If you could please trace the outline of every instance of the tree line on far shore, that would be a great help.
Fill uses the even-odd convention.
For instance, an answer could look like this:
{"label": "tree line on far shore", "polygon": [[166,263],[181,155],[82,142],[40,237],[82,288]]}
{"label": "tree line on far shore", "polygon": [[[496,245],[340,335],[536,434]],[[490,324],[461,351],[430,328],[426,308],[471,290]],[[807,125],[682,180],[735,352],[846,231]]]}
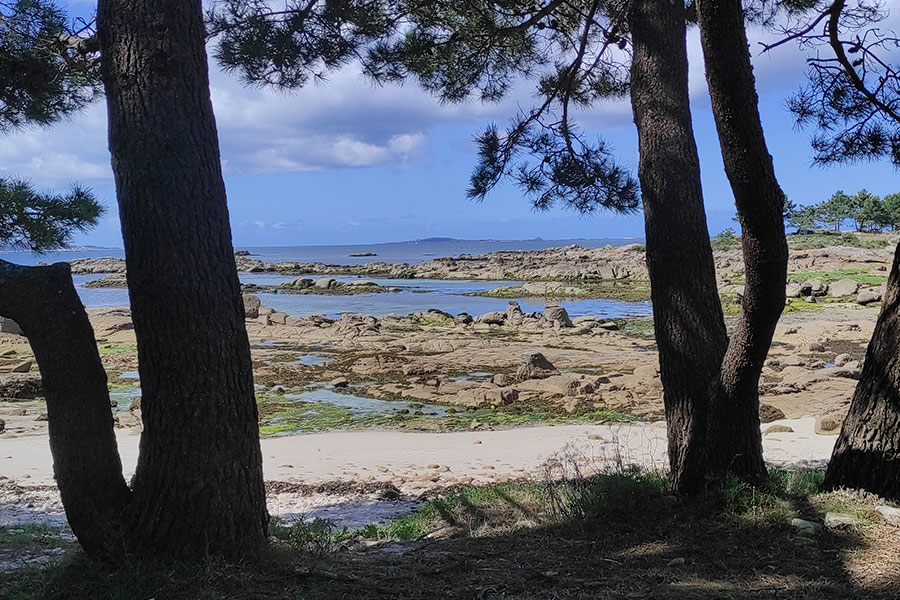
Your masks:
{"label": "tree line on far shore", "polygon": [[786,198],[784,209],[785,224],[796,229],[795,233],[806,233],[820,228],[840,232],[843,226],[849,222],[859,232],[868,232],[881,231],[885,229],[900,230],[900,193],[888,194],[883,198],[871,193],[863,188],[851,196],[840,189],[828,199],[816,204],[799,205]]}

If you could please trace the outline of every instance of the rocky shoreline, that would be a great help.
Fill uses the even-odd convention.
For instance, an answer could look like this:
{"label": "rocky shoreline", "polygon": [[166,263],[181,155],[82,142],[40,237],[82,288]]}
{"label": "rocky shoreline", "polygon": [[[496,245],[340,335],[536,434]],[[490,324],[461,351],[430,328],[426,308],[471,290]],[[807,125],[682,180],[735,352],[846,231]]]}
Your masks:
{"label": "rocky shoreline", "polygon": [[[501,287],[478,294],[493,297],[570,298],[574,299],[605,298],[628,300],[644,300],[649,298],[649,285],[643,248],[639,243],[619,247],[587,248],[575,245],[538,251],[503,251],[480,255],[439,258],[420,264],[398,264],[375,262],[362,265],[336,265],[321,263],[285,262],[263,262],[244,255],[235,256],[239,272],[287,275],[298,277],[292,284],[277,286],[280,291],[306,293],[351,293],[351,287],[335,292],[336,286],[322,288],[320,284],[303,276],[325,276],[345,275],[399,279],[417,279],[523,281],[521,286]],[[789,258],[789,278],[786,284],[787,296],[808,304],[836,300],[845,300],[851,296],[862,304],[880,301],[882,285],[886,280],[893,257],[893,248],[889,246],[882,249],[835,247],[791,251]],[[743,263],[740,249],[714,252],[720,294],[738,301],[743,291]],[[85,287],[124,287],[125,260],[112,258],[74,259],[71,263],[73,274],[108,274],[106,278],[86,283]],[[378,289],[371,283],[370,292],[395,291],[389,288]],[[268,291],[261,288],[248,287],[247,291]],[[305,280],[307,285],[294,284]]]}

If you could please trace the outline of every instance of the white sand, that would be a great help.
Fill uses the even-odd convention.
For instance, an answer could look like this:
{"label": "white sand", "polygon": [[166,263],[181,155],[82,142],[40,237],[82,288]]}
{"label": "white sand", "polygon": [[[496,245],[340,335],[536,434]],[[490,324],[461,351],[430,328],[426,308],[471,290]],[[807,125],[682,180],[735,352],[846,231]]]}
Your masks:
{"label": "white sand", "polygon": [[[409,433],[394,431],[334,432],[264,439],[262,443],[265,479],[309,483],[337,480],[354,481],[393,480],[415,491],[417,483],[453,482],[470,477],[477,481],[491,481],[502,477],[541,473],[546,460],[568,446],[587,461],[613,459],[620,455],[625,461],[662,467],[666,465],[665,430],[661,423],[645,425],[598,426],[584,425],[547,426],[506,430],[445,433]],[[791,427],[795,432],[764,435],[764,446],[767,460],[775,464],[822,465],[829,458],[836,436],[821,436],[813,432],[814,418],[777,421]],[[52,485],[52,463],[47,436],[25,436],[0,440],[0,474],[21,485]],[[120,452],[127,477],[132,475],[137,458],[139,436],[134,432],[121,430],[117,432]]]}

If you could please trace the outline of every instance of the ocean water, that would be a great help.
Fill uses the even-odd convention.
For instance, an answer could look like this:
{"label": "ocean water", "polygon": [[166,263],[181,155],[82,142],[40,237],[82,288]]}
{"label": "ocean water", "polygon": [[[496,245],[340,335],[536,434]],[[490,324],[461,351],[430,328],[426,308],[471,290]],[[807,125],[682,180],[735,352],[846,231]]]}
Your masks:
{"label": "ocean water", "polygon": [[[328,264],[355,265],[379,262],[419,264],[440,257],[456,257],[463,254],[480,254],[505,250],[538,250],[575,244],[587,247],[602,247],[608,244],[615,246],[643,241],[641,239],[621,238],[550,240],[535,239],[531,240],[463,240],[436,238],[427,240],[360,245],[282,246],[260,247],[239,247],[235,249],[249,251],[253,257],[266,262],[296,261],[301,262],[320,262]],[[37,255],[26,252],[0,251],[0,259],[19,264],[31,265],[71,260],[77,258],[124,257],[124,250],[113,249],[79,249],[53,252]],[[372,253],[376,256],[354,257],[351,254]]]}
{"label": "ocean water", "polygon": [[[454,314],[466,312],[474,316],[485,312],[505,310],[509,300],[465,295],[474,292],[483,291],[502,286],[517,285],[515,281],[495,281],[365,278],[381,285],[402,288],[400,292],[345,296],[331,295],[258,294],[264,304],[291,315],[300,317],[321,313],[335,319],[345,312],[361,313],[379,316],[392,313],[403,314],[435,308]],[[650,302],[628,302],[602,299],[598,300],[577,300],[560,302],[572,316],[601,316],[609,318],[636,317],[652,314]],[[81,288],[84,282],[104,276],[92,274],[73,277],[83,303],[89,307],[112,306],[128,306],[128,290],[109,288]],[[292,277],[274,274],[240,273],[240,279],[245,283],[273,286],[290,281]],[[543,311],[546,305],[542,299],[520,298],[518,302],[525,312]],[[351,276],[335,276],[338,280],[350,281],[357,278]]]}
{"label": "ocean water", "polygon": [[[466,312],[472,315],[505,310],[508,300],[465,295],[469,293],[517,284],[512,281],[451,281],[445,280],[366,278],[382,285],[402,288],[401,292],[346,296],[273,294],[259,294],[263,303],[294,316],[302,317],[312,314],[324,314],[333,318],[345,312],[381,315],[392,313],[403,314],[435,308],[454,314]],[[336,264],[362,264],[375,261],[398,263],[418,263],[438,257],[478,254],[503,250],[537,250],[576,243],[588,247],[634,243],[633,239],[574,240],[466,241],[460,240],[435,240],[351,246],[309,246],[246,248],[258,259],[269,262],[290,261]],[[649,302],[627,302],[612,300],[575,300],[560,302],[573,317],[590,315],[612,318],[650,315],[652,309]],[[124,257],[123,251],[114,249],[90,249],[48,253],[41,255],[19,252],[0,252],[0,259],[21,264],[31,265],[69,260],[77,258]],[[129,302],[127,289],[82,288],[84,282],[104,276],[96,274],[73,276],[80,297],[86,307],[127,306]],[[273,286],[289,281],[293,277],[261,273],[240,273],[241,282]],[[525,312],[543,311],[545,307],[543,299],[521,298],[517,300]],[[371,257],[352,257],[348,255],[367,252],[376,253]],[[354,276],[338,276],[343,280],[354,280]]]}

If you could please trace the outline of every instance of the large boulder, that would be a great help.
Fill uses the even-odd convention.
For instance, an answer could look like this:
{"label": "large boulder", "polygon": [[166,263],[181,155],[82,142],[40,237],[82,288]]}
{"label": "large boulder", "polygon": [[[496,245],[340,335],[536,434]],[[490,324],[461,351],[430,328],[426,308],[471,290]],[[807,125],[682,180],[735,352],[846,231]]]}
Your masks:
{"label": "large boulder", "polygon": [[317,280],[313,285],[314,289],[325,290],[336,288],[338,281],[332,278],[321,278]]}
{"label": "large boulder", "polygon": [[803,296],[823,296],[827,293],[828,287],[824,282],[817,278],[812,278],[801,284],[800,294]]}
{"label": "large boulder", "polygon": [[505,321],[506,317],[506,313],[497,311],[492,311],[478,316],[475,320],[478,323],[487,324],[502,325]]}
{"label": "large boulder", "polygon": [[785,418],[785,413],[781,410],[769,404],[761,403],[759,411],[760,422],[764,424],[783,419]]}
{"label": "large boulder", "polygon": [[542,379],[559,374],[558,370],[541,352],[531,352],[525,356],[523,361],[517,369],[515,378],[519,381],[523,381],[531,379]]}
{"label": "large boulder", "polygon": [[475,320],[467,313],[463,312],[458,315],[453,319],[455,324],[460,325],[466,325],[470,324]]}
{"label": "large boulder", "polygon": [[859,285],[857,281],[848,278],[844,278],[835,282],[830,285],[830,294],[836,298],[843,298],[855,295],[859,289]]}
{"label": "large boulder", "polygon": [[860,291],[857,297],[857,303],[864,305],[882,301],[882,289],[879,287],[872,287]]}
{"label": "large boulder", "polygon": [[518,392],[515,388],[507,387],[500,388],[496,387],[487,388],[483,387],[468,389],[462,390],[454,396],[446,396],[441,399],[462,406],[475,408],[480,407],[489,406],[493,407],[507,405],[515,402],[518,398]]}
{"label": "large boulder", "polygon": [[518,302],[514,301],[509,301],[506,311],[506,320],[512,325],[520,325],[524,319],[524,314]]}
{"label": "large boulder", "polygon": [[551,305],[546,307],[544,314],[545,319],[551,324],[558,323],[563,327],[572,327],[574,326],[567,312],[562,306]]}
{"label": "large boulder", "polygon": [[255,319],[259,317],[259,313],[261,306],[261,302],[257,295],[250,294],[243,294],[243,300],[246,319]]}
{"label": "large boulder", "polygon": [[14,321],[8,318],[0,317],[0,332],[14,334],[19,335],[23,335],[22,331],[18,324]]}
{"label": "large boulder", "polygon": [[307,288],[313,285],[314,281],[310,278],[302,277],[293,278],[289,284],[290,287],[299,288]]}

